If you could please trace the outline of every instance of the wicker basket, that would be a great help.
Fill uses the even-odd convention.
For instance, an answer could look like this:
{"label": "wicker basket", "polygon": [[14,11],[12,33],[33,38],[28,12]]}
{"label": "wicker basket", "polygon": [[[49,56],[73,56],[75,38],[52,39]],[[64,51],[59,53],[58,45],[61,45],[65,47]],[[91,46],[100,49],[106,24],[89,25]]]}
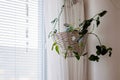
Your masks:
{"label": "wicker basket", "polygon": [[[78,32],[76,31],[72,31],[74,32],[61,32],[56,34],[55,39],[57,42],[57,43],[60,47],[60,53],[61,53],[65,54],[67,51],[67,56],[72,57],[74,56],[73,50],[75,52],[77,52],[79,53],[79,55],[83,55],[82,54],[84,50],[85,45],[84,45],[86,41],[86,38],[85,37],[83,38],[78,42],[78,40],[80,36]],[[68,49],[68,47],[72,47],[72,49]]]}

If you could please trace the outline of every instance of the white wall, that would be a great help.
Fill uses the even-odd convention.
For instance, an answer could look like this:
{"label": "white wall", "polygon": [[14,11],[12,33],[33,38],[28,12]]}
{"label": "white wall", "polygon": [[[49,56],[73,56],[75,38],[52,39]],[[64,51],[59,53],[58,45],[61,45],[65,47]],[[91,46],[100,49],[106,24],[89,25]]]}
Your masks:
{"label": "white wall", "polygon": [[[107,10],[109,12],[104,16],[105,17],[101,19],[101,24],[98,29],[100,29],[96,31],[99,35],[104,45],[105,43],[107,46],[111,46],[113,49],[113,53],[111,58],[107,57],[109,56],[101,57],[101,59],[99,63],[95,62],[89,62],[89,80],[120,80],[120,57],[119,59],[120,55],[120,35],[119,37],[120,33],[120,6],[119,8],[115,6],[116,5],[112,3],[111,0],[85,0],[86,2],[86,12],[88,16],[86,17],[88,17],[92,16],[99,12],[103,10]],[[97,44],[97,40],[96,42],[95,37],[91,36],[89,38],[89,45],[88,47],[89,53],[94,53],[95,51],[95,44]],[[114,2],[118,0],[113,0]]]}

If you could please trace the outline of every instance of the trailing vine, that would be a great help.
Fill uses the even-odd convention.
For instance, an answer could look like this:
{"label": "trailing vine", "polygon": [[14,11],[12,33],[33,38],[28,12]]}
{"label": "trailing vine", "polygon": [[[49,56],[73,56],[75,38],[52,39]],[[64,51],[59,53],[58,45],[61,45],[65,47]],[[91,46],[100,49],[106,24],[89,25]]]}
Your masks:
{"label": "trailing vine", "polygon": [[[70,25],[72,24],[66,23],[64,25],[66,28],[66,32],[74,32],[74,31],[78,32],[79,36],[79,38],[77,40],[78,45],[81,40],[82,39],[86,36],[88,37],[90,35],[94,35],[97,39],[99,43],[99,45],[96,45],[96,50],[95,54],[93,54],[89,55],[88,59],[91,61],[96,61],[98,62],[100,58],[100,56],[104,56],[104,55],[108,54],[109,56],[110,57],[112,53],[112,48],[110,47],[105,47],[107,46],[102,44],[100,39],[98,35],[95,33],[94,34],[94,30],[95,26],[94,25],[96,25],[97,28],[100,24],[100,18],[104,16],[107,12],[106,10],[103,11],[97,14],[91,18],[83,21],[84,22],[81,22],[77,28],[73,28],[75,27]],[[56,35],[54,34],[60,33],[60,32],[59,28],[57,30],[56,28],[58,23],[58,27],[61,27],[59,25],[60,18],[62,14],[63,10],[64,12],[65,2],[64,5],[62,5],[60,13],[59,12],[58,17],[51,21],[53,22],[50,22],[54,25],[53,30],[50,32],[49,37],[53,37]],[[58,54],[60,54],[59,47],[59,42],[58,44],[56,40],[55,40],[52,46],[52,50],[53,50],[55,49]],[[88,54],[88,52],[84,53],[81,54],[83,55],[79,55],[79,52],[73,51],[74,55],[76,58],[77,59],[79,60],[80,58],[80,56],[84,56]],[[65,59],[67,56],[67,50],[70,49],[72,50],[72,47],[70,46],[68,46],[68,48],[64,54]],[[92,27],[93,27],[92,31],[90,32],[91,31],[87,28]],[[97,23],[93,25],[93,26],[91,26],[93,22]],[[85,42],[83,50],[85,47],[87,42]]]}

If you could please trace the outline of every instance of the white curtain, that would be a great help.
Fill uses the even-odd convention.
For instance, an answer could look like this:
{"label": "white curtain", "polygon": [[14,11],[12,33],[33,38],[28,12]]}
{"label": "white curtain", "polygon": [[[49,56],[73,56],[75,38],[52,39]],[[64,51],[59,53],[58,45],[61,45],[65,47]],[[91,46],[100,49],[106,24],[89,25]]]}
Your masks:
{"label": "white curtain", "polygon": [[[87,80],[87,61],[86,57],[80,57],[82,58],[78,61],[77,59],[73,57],[68,57],[70,58],[65,59],[61,56],[52,51],[51,50],[52,40],[51,40],[46,37],[47,39],[47,55],[48,59],[47,63],[48,80]],[[82,0],[75,0],[78,2],[74,5],[72,5],[72,1],[74,0],[67,0],[65,10],[63,15],[62,16],[61,21],[64,21],[60,23],[60,26],[64,26],[62,25],[66,22],[67,23],[73,24],[76,28],[77,27],[79,26],[79,22],[84,20],[85,15],[84,14],[84,1]],[[47,7],[46,5],[46,20],[45,18],[46,24],[46,30],[47,36],[50,31],[51,29],[52,31],[52,26],[50,22],[56,17],[57,17],[57,16],[60,11],[62,4],[63,6],[63,1],[61,0],[47,0],[46,3]],[[65,27],[60,27],[61,32],[62,31],[65,29],[63,28]]]}

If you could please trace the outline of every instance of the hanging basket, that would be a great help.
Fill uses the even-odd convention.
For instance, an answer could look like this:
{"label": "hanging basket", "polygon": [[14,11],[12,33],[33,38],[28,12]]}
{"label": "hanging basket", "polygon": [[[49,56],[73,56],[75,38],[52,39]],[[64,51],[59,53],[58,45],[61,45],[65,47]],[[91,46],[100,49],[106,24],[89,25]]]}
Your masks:
{"label": "hanging basket", "polygon": [[56,41],[60,48],[59,50],[61,51],[59,52],[64,54],[67,53],[67,57],[73,57],[74,56],[74,52],[76,52],[80,55],[82,55],[82,54],[84,51],[86,39],[84,36],[79,42],[78,40],[80,36],[78,32],[76,31],[72,31],[74,32],[64,32],[56,33],[55,38]]}

